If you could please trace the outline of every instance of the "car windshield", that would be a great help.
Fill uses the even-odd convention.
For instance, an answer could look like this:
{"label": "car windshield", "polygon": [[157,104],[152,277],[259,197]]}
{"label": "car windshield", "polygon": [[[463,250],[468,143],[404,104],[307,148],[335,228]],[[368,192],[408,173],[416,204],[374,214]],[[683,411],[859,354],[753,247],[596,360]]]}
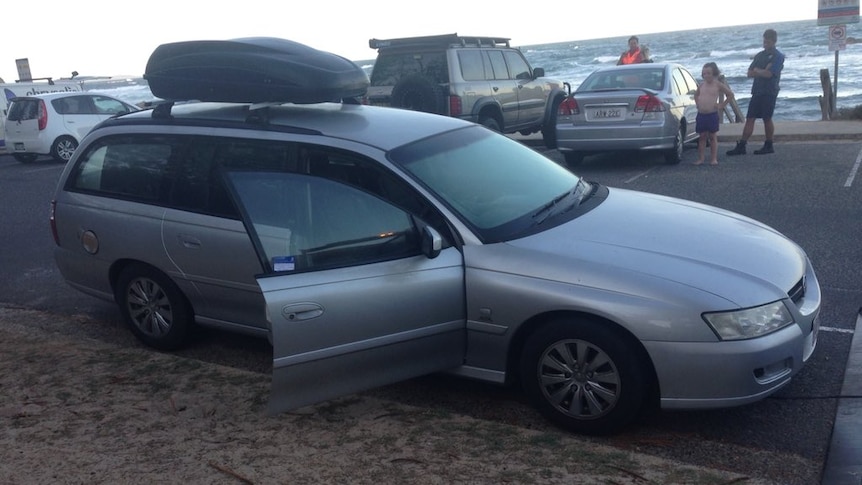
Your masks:
{"label": "car windshield", "polygon": [[560,204],[576,204],[579,197],[564,197],[569,194],[584,194],[589,191],[579,188],[580,178],[541,154],[516,141],[478,126],[444,133],[395,149],[390,155],[391,159],[406,170],[450,208],[486,242],[495,242],[516,237],[544,222],[549,208],[554,207],[553,214],[561,213]]}

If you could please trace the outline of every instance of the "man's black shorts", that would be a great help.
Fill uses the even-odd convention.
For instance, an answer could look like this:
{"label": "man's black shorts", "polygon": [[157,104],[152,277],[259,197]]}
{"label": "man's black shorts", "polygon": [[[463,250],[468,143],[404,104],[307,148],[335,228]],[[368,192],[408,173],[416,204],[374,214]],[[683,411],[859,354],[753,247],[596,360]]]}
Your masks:
{"label": "man's black shorts", "polygon": [[759,118],[765,120],[770,120],[773,116],[777,95],[761,94],[753,95],[749,102],[747,114],[746,118]]}

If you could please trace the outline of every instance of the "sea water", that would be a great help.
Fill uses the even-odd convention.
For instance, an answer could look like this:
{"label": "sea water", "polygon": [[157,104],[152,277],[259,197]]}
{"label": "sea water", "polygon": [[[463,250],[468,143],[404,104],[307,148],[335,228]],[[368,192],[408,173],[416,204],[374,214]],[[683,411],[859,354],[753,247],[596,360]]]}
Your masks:
{"label": "sea water", "polygon": [[[753,55],[762,50],[762,34],[765,29],[772,28],[778,32],[777,48],[786,55],[775,114],[775,120],[794,121],[820,120],[822,116],[819,99],[823,94],[820,71],[827,68],[830,82],[835,82],[835,52],[829,50],[829,27],[817,25],[816,20],[800,21],[688,30],[652,34],[630,33],[639,36],[641,45],[649,46],[652,59],[657,62],[677,62],[688,68],[698,80],[704,63],[716,62],[734,93],[744,114],[750,96],[751,80],[745,76]],[[599,67],[614,65],[627,44],[627,36],[565,42],[519,47],[533,66],[545,68],[546,76],[571,83],[573,90],[590,73]],[[862,44],[847,44],[846,49],[838,51],[837,104],[838,108],[851,108],[862,104]],[[133,78],[107,85],[96,80],[84,83],[84,89],[106,93],[135,104],[155,99],[142,78]],[[847,24],[847,37],[862,38],[862,25]],[[369,73],[374,63],[372,59],[355,61]],[[517,32],[496,33],[509,36],[516,40]]]}

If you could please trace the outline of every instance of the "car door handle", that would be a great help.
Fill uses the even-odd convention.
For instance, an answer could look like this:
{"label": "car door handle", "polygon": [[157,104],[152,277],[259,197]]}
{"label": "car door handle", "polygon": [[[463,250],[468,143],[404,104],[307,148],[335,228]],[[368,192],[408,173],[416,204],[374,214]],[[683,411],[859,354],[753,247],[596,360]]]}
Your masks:
{"label": "car door handle", "polygon": [[500,89],[496,86],[493,86],[492,89],[495,93],[496,92]]}
{"label": "car door handle", "polygon": [[313,319],[323,314],[323,307],[318,304],[310,302],[304,302],[302,303],[297,303],[284,306],[281,311],[283,317],[289,321],[299,321]]}
{"label": "car door handle", "polygon": [[181,234],[177,236],[181,246],[188,249],[198,249],[202,246],[200,240],[193,236]]}

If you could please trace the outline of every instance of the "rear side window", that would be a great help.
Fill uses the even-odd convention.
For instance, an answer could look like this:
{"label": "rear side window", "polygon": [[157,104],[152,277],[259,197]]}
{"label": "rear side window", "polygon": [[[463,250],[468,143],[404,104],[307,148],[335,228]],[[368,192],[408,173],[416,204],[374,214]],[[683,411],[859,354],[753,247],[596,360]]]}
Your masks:
{"label": "rear side window", "polygon": [[508,69],[504,57],[503,52],[498,50],[492,50],[488,52],[493,72],[493,79],[500,80],[505,80],[510,79]]}
{"label": "rear side window", "polygon": [[51,101],[51,103],[55,111],[60,114],[72,115],[89,114],[96,114],[96,110],[92,102],[91,96],[81,95],[83,96],[72,96],[55,99]]}
{"label": "rear side window", "polygon": [[162,202],[164,193],[169,189],[168,170],[168,162],[173,148],[167,144],[145,143],[125,143],[121,144],[104,145],[90,152],[79,165],[71,186],[76,189],[102,193],[108,195],[153,202]]}
{"label": "rear side window", "polygon": [[460,50],[457,52],[462,76],[465,81],[482,81],[486,80],[486,77],[482,52],[479,50]]}
{"label": "rear side window", "polygon": [[440,84],[449,82],[446,55],[445,51],[395,53],[381,53],[376,60],[370,80],[371,86],[393,86],[404,77],[416,74],[428,77]]}
{"label": "rear side window", "polygon": [[90,147],[80,158],[67,183],[67,190],[91,193],[109,197],[130,200],[222,217],[238,219],[239,215],[226,190],[221,171],[225,169],[256,169],[289,170],[296,167],[296,149],[293,144],[268,141],[213,137],[186,136],[127,135],[104,138]]}

